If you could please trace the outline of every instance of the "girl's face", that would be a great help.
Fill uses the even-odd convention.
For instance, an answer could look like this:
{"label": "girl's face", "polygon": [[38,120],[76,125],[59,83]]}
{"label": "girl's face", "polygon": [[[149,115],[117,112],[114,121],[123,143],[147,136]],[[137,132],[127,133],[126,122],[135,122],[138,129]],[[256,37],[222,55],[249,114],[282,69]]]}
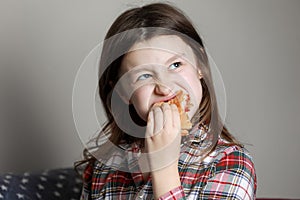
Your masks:
{"label": "girl's face", "polygon": [[141,118],[146,121],[149,111],[154,104],[158,102],[167,101],[175,97],[176,92],[180,90],[190,95],[192,106],[188,114],[190,118],[193,116],[198,108],[202,98],[202,89],[200,81],[200,70],[197,66],[195,57],[192,50],[180,37],[173,35],[166,36],[158,36],[146,41],[135,44],[124,57],[120,70],[122,90],[121,95],[123,99],[132,103]]}

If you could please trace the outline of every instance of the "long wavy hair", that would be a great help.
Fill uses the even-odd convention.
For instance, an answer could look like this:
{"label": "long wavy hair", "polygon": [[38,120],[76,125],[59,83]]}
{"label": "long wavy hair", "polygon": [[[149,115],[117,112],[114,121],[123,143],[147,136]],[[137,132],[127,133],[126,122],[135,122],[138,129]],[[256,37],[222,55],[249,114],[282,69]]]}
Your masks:
{"label": "long wavy hair", "polygon": [[[132,8],[122,13],[113,23],[107,33],[103,44],[102,53],[100,58],[99,75],[99,94],[106,113],[107,121],[104,127],[95,139],[96,147],[101,134],[107,134],[111,143],[118,145],[122,142],[131,143],[136,141],[143,143],[143,137],[139,138],[128,135],[118,125],[115,119],[117,117],[122,117],[122,112],[116,116],[112,111],[112,97],[115,86],[120,77],[119,72],[123,57],[124,50],[127,51],[135,44],[142,41],[148,40],[156,36],[173,34],[178,36],[191,47],[201,67],[201,72],[204,72],[205,78],[200,79],[203,93],[201,102],[197,111],[192,120],[193,124],[197,123],[209,125],[214,114],[217,119],[216,124],[221,129],[220,137],[228,142],[229,146],[234,144],[242,146],[228,131],[219,118],[215,93],[212,86],[212,79],[209,66],[208,57],[201,38],[188,17],[179,9],[168,3],[152,3],[140,7]],[[146,124],[138,115],[132,105],[128,105],[121,103],[117,109],[121,110],[125,108],[129,109],[130,114],[135,123],[144,127]],[[75,163],[76,167],[88,161],[92,162],[96,159],[86,148],[84,151],[84,160]],[[115,39],[110,39],[119,34],[123,34]],[[127,31],[135,30],[134,34]],[[117,45],[122,45],[121,49]],[[216,144],[211,150],[215,149]],[[116,59],[114,55],[118,55]]]}

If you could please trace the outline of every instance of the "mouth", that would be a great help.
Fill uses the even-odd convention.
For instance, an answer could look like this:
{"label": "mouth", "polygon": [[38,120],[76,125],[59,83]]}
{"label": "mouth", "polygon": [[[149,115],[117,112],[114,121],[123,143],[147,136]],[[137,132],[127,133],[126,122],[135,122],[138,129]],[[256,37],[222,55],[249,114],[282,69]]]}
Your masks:
{"label": "mouth", "polygon": [[173,104],[177,106],[180,117],[181,129],[186,131],[184,131],[183,130],[182,135],[187,135],[188,131],[186,130],[190,130],[192,128],[192,124],[188,115],[189,109],[189,108],[194,105],[190,102],[190,98],[189,94],[185,93],[181,90],[180,90],[173,95],[162,99],[156,103],[156,105],[161,106],[161,105],[163,102],[167,102],[169,104]]}
{"label": "mouth", "polygon": [[164,102],[167,103],[173,99],[175,99],[178,93],[178,92],[175,93],[167,97],[165,97],[155,102],[154,102],[152,106],[156,104],[156,103],[160,103]]}

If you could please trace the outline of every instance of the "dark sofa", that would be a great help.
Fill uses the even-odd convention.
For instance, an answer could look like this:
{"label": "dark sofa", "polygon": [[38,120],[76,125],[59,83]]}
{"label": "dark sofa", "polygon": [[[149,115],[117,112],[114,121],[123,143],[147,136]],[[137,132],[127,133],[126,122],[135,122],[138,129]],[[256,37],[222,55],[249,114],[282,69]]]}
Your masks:
{"label": "dark sofa", "polygon": [[63,168],[57,169],[44,171],[33,173],[29,173],[17,174],[9,173],[1,174],[0,179],[0,200],[4,199],[5,200],[33,200],[38,199],[54,200],[58,199],[69,200],[78,200],[80,197],[82,186],[82,182],[81,177],[77,174],[73,168]]}

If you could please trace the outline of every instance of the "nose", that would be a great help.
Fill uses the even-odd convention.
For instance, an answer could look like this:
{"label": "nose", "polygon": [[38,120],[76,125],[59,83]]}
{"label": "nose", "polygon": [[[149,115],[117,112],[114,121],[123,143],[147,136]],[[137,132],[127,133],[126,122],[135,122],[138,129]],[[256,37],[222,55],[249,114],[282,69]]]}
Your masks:
{"label": "nose", "polygon": [[166,96],[170,94],[172,90],[170,90],[172,89],[162,84],[157,83],[155,87],[155,93],[159,95]]}

